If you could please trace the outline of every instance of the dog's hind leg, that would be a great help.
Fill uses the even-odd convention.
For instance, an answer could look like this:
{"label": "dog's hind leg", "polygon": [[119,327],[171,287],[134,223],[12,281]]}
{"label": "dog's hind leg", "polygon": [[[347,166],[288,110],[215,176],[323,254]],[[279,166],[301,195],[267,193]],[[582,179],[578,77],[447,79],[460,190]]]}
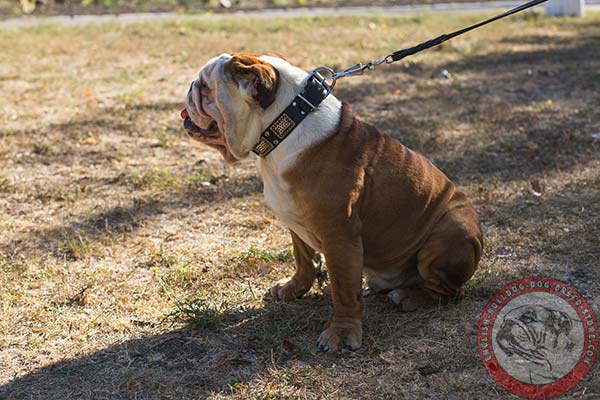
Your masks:
{"label": "dog's hind leg", "polygon": [[315,251],[292,231],[290,230],[292,238],[294,255],[296,266],[296,271],[293,277],[280,280],[270,289],[270,294],[274,297],[280,300],[289,301],[301,297],[310,290],[316,278],[318,272],[318,268],[315,264]]}
{"label": "dog's hind leg", "polygon": [[418,308],[428,307],[445,304],[462,298],[465,284],[474,273],[480,258],[482,249],[482,235],[479,225],[479,220],[475,211],[470,207],[461,207],[448,212],[440,221],[417,254],[417,271],[421,282],[413,287],[395,289],[388,293],[388,299],[405,311],[412,311]]}

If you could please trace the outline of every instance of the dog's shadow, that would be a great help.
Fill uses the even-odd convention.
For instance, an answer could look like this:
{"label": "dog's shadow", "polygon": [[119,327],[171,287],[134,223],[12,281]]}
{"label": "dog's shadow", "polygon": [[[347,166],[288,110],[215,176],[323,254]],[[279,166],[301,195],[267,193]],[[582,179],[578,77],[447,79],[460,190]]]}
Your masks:
{"label": "dog's shadow", "polygon": [[[266,298],[261,308],[225,311],[214,326],[200,329],[172,328],[166,323],[152,329],[163,332],[122,342],[91,353],[54,363],[17,378],[0,388],[0,399],[42,398],[47,399],[80,398],[201,398],[213,393],[234,391],[236,387],[252,382],[278,368],[319,369],[330,367],[345,358],[363,357],[370,352],[377,351],[378,343],[398,341],[398,329],[389,326],[391,318],[397,324],[404,325],[408,319],[415,322],[413,317],[399,312],[383,300],[383,296],[371,296],[365,300],[370,311],[365,322],[365,336],[363,347],[356,352],[345,350],[338,354],[323,353],[317,349],[316,340],[330,314],[330,301],[325,295],[313,295],[290,303],[277,302]],[[427,330],[432,319],[418,318],[419,329]],[[134,321],[138,325],[144,322]]]}
{"label": "dog's shadow", "polygon": [[[213,326],[195,329],[185,327],[171,328],[166,320],[155,328],[159,333],[121,342],[94,352],[49,365],[16,379],[0,388],[0,399],[36,398],[53,399],[63,398],[68,393],[70,398],[130,398],[134,395],[143,398],[161,397],[159,393],[177,394],[177,398],[188,398],[208,395],[249,380],[265,370],[265,355],[255,349],[267,349],[271,354],[271,362],[284,362],[289,359],[306,357],[302,353],[306,347],[302,334],[309,330],[316,330],[318,322],[309,318],[314,305],[318,308],[322,307],[323,299],[314,297],[299,301],[305,305],[295,304],[267,303],[261,308],[226,311],[218,315],[218,321],[213,321]],[[282,338],[285,333],[292,333],[288,339]],[[146,323],[139,321],[132,321],[140,325]],[[92,381],[95,387],[90,389]]]}

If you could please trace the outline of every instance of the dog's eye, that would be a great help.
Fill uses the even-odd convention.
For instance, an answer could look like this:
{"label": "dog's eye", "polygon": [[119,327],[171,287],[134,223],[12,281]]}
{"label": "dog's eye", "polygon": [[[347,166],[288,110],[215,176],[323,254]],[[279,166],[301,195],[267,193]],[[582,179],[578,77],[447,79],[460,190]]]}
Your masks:
{"label": "dog's eye", "polygon": [[535,321],[535,317],[530,314],[526,313],[527,314],[523,314],[520,319],[523,323],[527,324],[531,323]]}
{"label": "dog's eye", "polygon": [[564,322],[569,320],[568,317],[565,316],[561,314],[559,318],[560,323],[561,322]]}

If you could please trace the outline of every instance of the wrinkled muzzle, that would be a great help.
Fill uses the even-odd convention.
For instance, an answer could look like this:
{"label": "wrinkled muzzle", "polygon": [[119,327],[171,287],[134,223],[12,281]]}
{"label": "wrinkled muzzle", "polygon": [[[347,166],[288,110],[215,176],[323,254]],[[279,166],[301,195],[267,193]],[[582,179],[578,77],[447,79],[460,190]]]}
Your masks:
{"label": "wrinkled muzzle", "polygon": [[240,160],[234,156],[230,149],[227,138],[224,132],[223,127],[224,122],[222,118],[218,121],[214,118],[216,110],[212,110],[212,115],[203,106],[203,95],[197,79],[191,85],[187,95],[185,107],[180,111],[180,116],[183,121],[183,126],[188,136],[206,145],[219,151],[226,162],[233,164]]}
{"label": "wrinkled muzzle", "polygon": [[[218,133],[218,126],[216,121],[212,120],[206,129],[199,127],[192,119],[188,111],[188,107],[200,115],[202,112],[201,106],[202,98],[201,92],[198,88],[195,80],[190,86],[187,96],[186,107],[181,111],[180,116],[183,121],[183,126],[187,133],[194,138],[198,138],[198,135],[207,136],[216,136]],[[194,104],[194,108],[190,107]]]}

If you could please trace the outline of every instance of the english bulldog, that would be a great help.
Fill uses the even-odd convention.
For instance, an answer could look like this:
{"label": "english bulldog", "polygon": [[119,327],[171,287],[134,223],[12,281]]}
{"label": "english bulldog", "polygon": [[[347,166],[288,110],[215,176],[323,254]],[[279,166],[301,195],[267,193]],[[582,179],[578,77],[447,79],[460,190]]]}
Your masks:
{"label": "english bulldog", "polygon": [[[356,350],[361,346],[363,305],[362,274],[371,290],[388,294],[389,299],[403,310],[411,311],[419,307],[449,302],[461,295],[465,282],[474,274],[482,252],[482,234],[478,215],[468,198],[438,169],[424,157],[354,116],[349,105],[329,94],[269,155],[258,159],[258,169],[263,180],[266,203],[289,229],[291,234],[296,270],[292,277],[275,283],[271,290],[272,296],[285,301],[301,297],[310,290],[318,271],[313,261],[317,252],[325,255],[334,313],[317,342],[320,349],[336,352],[343,346]],[[282,112],[305,87],[309,73],[274,55],[223,54],[205,63],[191,87],[181,114],[185,128],[191,137],[219,151],[227,163],[234,163],[247,157],[261,138],[261,134]]]}

